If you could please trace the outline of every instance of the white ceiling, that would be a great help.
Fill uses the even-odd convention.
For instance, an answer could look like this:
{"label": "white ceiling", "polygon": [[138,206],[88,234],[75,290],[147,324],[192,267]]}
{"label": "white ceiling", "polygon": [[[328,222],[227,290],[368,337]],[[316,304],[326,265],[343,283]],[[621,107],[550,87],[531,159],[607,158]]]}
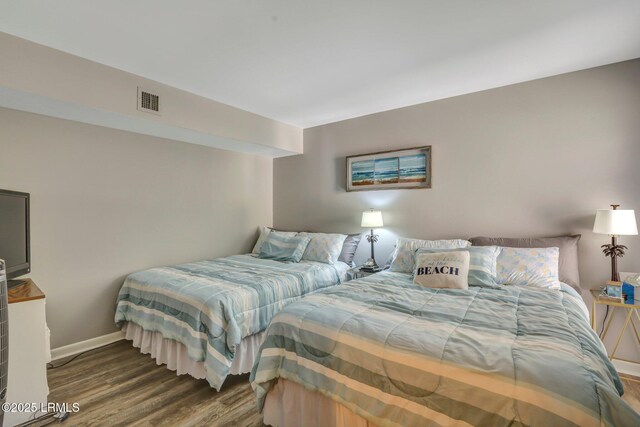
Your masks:
{"label": "white ceiling", "polygon": [[69,0],[1,0],[0,5],[0,31],[14,35],[297,126],[308,127],[428,101],[640,57],[640,0],[447,0],[234,0],[113,0],[105,1]]}

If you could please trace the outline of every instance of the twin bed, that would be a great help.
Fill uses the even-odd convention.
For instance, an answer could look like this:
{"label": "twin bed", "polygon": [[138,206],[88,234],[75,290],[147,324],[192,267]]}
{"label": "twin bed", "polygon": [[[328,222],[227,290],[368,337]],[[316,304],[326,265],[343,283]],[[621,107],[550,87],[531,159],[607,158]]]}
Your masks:
{"label": "twin bed", "polygon": [[139,272],[127,278],[118,298],[116,322],[142,351],[182,373],[205,379],[218,390],[227,375],[252,371],[250,379],[266,424],[278,426],[539,425],[640,425],[640,417],[621,398],[622,384],[598,336],[589,327],[588,312],[579,294],[567,285],[558,283],[559,290],[524,286],[472,286],[467,289],[433,289],[414,285],[411,273],[388,271],[343,283],[349,264],[306,261],[288,263],[259,258],[254,255],[237,256]]}
{"label": "twin bed", "polygon": [[150,353],[159,364],[163,363],[180,374],[186,373],[198,378],[205,378],[218,391],[227,375],[250,372],[259,348],[264,338],[264,331],[275,314],[288,304],[306,295],[343,282],[349,266],[341,261],[331,264],[309,261],[287,263],[261,258],[248,254],[142,271],[128,276],[118,296],[115,319],[116,325],[125,331],[126,337],[145,353]]}

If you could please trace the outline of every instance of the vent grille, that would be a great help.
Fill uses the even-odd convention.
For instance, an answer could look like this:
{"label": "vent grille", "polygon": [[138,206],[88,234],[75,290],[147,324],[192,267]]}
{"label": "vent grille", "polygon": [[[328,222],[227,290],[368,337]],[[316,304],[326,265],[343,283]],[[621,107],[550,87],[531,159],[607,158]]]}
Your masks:
{"label": "vent grille", "polygon": [[151,93],[151,92],[141,88],[138,88],[138,110],[152,113],[160,115],[160,100],[159,95]]}
{"label": "vent grille", "polygon": [[142,108],[147,109],[149,109],[158,112],[159,110],[159,99],[158,95],[151,94],[143,91],[141,95],[141,104]]}

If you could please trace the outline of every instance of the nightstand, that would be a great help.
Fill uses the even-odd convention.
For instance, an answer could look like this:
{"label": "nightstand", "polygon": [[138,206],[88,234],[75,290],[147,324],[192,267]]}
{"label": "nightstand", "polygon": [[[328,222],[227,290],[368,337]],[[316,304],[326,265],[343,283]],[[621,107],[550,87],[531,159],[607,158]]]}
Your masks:
{"label": "nightstand", "polygon": [[[640,301],[635,298],[635,304],[626,304],[622,302],[607,300],[600,298],[601,290],[592,288],[591,293],[593,300],[592,304],[591,325],[593,330],[597,332],[596,309],[597,305],[603,305],[611,307],[611,312],[609,315],[609,319],[600,337],[603,341],[610,328],[614,314],[619,307],[626,310],[625,322],[619,334],[615,347],[609,357],[611,360],[616,359],[615,356],[624,333],[630,323],[633,328],[636,338],[640,344],[640,335],[635,323],[636,318],[640,322],[640,315],[637,310],[640,309]],[[633,364],[638,362],[629,362]]]}
{"label": "nightstand", "polygon": [[352,268],[347,271],[347,281],[366,277],[373,274],[386,270],[386,268],[380,270],[380,271],[373,273],[375,272],[364,271],[362,270],[362,266],[358,266]]}

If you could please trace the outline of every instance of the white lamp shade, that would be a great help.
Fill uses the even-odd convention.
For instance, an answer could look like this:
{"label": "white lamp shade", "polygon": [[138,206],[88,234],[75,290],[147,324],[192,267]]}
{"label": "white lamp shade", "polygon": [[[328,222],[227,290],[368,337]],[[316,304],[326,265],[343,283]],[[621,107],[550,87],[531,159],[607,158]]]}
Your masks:
{"label": "white lamp shade", "polygon": [[369,228],[382,227],[383,223],[381,211],[376,211],[370,210],[372,211],[364,211],[362,217],[361,226],[365,228]]}
{"label": "white lamp shade", "polygon": [[596,215],[593,229],[593,233],[613,235],[637,235],[638,233],[634,210],[624,210],[598,209]]}

